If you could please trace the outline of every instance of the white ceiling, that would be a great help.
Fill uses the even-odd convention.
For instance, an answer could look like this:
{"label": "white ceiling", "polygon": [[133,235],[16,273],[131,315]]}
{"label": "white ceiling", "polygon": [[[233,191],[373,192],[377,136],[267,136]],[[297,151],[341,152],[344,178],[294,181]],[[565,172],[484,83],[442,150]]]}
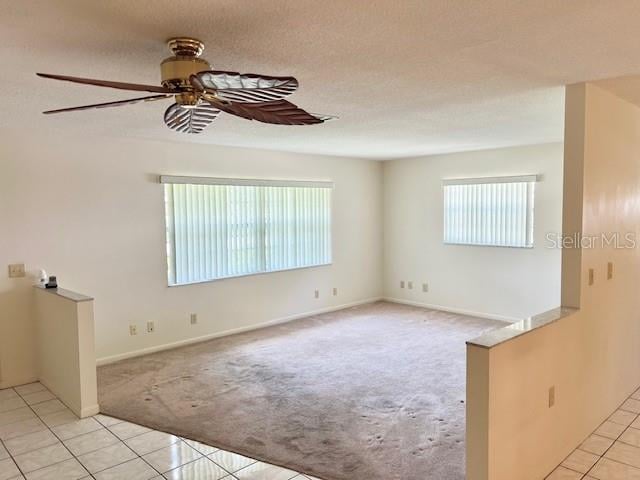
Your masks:
{"label": "white ceiling", "polygon": [[[67,135],[122,136],[229,145],[382,159],[513,145],[562,140],[563,84],[640,73],[638,37],[640,30],[640,1],[624,1],[384,0],[202,0],[4,1],[0,18],[1,100],[0,128],[45,129]],[[40,110],[134,97],[136,93],[37,79],[35,71],[141,83],[159,83],[159,62],[169,55],[164,43],[167,38],[180,35],[196,36],[206,43],[204,56],[216,69],[297,76],[302,87],[290,100],[313,112],[336,114],[341,120],[317,126],[295,127],[271,126],[222,115],[203,135],[191,136],[174,133],[165,127],[161,118],[168,101],[44,117]]]}

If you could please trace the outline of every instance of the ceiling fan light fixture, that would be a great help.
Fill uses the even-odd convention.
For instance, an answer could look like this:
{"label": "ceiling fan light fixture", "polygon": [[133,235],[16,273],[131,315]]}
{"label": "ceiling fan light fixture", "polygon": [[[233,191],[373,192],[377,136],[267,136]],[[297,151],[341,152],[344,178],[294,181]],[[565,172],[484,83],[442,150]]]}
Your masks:
{"label": "ceiling fan light fixture", "polygon": [[[204,49],[204,44],[199,40],[187,37],[176,37],[168,40],[167,45],[174,56],[164,59],[161,64],[161,82],[164,87],[186,89],[190,88],[189,77],[200,72],[210,70],[212,68],[208,61],[200,57]],[[183,105],[189,105],[189,102]]]}
{"label": "ceiling fan light fixture", "polygon": [[193,92],[183,92],[175,95],[175,103],[182,106],[186,108],[193,108],[198,105],[200,97],[199,95]]}

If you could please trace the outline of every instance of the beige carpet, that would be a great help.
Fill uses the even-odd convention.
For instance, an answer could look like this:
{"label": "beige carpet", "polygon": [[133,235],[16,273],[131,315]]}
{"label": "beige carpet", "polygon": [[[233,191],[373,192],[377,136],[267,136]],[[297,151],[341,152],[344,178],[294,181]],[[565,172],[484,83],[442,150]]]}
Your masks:
{"label": "beige carpet", "polygon": [[108,365],[99,369],[99,399],[103,413],[297,470],[328,480],[464,480],[465,341],[503,323],[418,308],[382,302],[312,317],[243,334],[235,335]]}

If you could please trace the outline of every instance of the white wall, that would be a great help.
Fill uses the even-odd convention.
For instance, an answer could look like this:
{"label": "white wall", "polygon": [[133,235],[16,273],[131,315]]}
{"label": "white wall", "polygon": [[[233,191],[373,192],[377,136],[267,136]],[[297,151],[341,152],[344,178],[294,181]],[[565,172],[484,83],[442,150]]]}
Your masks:
{"label": "white wall", "polygon": [[[262,324],[279,319],[384,296],[505,318],[521,318],[559,305],[559,251],[543,249],[545,231],[560,231],[562,145],[546,145],[381,162],[180,143],[100,138],[58,138],[42,133],[36,142],[19,132],[2,132],[0,190],[0,265],[25,262],[28,270],[43,268],[59,277],[62,286],[95,297],[96,352],[99,359],[112,359],[168,344]],[[330,266],[244,277],[188,286],[167,288],[162,187],[156,182],[159,174],[331,180],[335,181],[333,222],[334,265]],[[442,177],[542,173],[536,196],[536,249],[530,250],[451,246],[442,245]],[[34,334],[30,280],[0,277],[0,387],[35,379]],[[398,289],[399,279],[414,281],[414,291]],[[144,324],[151,319],[156,323],[156,333],[146,334]],[[200,324],[191,327],[188,314],[197,312]],[[137,324],[139,335],[129,336],[129,324]],[[421,293],[421,282],[429,282],[429,293]],[[337,297],[330,296],[332,287],[340,289]],[[321,299],[314,299],[314,289],[320,289]]]}
{"label": "white wall", "polygon": [[[23,261],[28,269],[43,268],[59,277],[60,285],[95,297],[96,349],[98,359],[201,336],[249,326],[293,315],[378,297],[382,292],[381,233],[382,167],[378,161],[292,154],[191,144],[98,138],[53,138],[43,134],[24,136],[18,132],[4,132],[0,148],[0,266]],[[166,274],[163,190],[156,180],[158,174],[333,180],[333,265],[168,288]],[[0,386],[29,381],[35,376],[32,315],[29,310],[33,293],[27,279],[10,279],[0,274],[0,366],[3,375]],[[153,319],[157,332],[147,335],[144,324]],[[198,313],[199,325],[190,326],[189,313]],[[138,336],[129,336],[129,324],[138,324]],[[334,286],[340,290],[337,298],[330,295]],[[314,289],[320,289],[320,299],[314,299]]]}
{"label": "white wall", "polygon": [[[391,161],[384,163],[384,290],[387,297],[508,320],[516,320],[557,307],[560,303],[560,250],[546,248],[546,232],[561,232],[563,144],[540,145],[461,153]],[[442,180],[448,178],[518,175],[541,174],[543,180],[536,184],[534,231],[534,249],[525,249],[450,245],[443,245],[443,203]],[[413,290],[399,288],[401,280],[414,282]],[[427,294],[421,290],[425,281],[429,289]]]}

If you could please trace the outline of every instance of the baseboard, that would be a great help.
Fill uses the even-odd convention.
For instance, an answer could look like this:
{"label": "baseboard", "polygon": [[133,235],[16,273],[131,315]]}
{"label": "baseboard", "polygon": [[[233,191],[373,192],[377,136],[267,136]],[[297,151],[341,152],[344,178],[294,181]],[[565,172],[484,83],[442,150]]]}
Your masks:
{"label": "baseboard", "polygon": [[85,418],[91,416],[96,415],[101,412],[98,404],[96,404],[91,406],[82,408],[80,412],[80,418]]}
{"label": "baseboard", "polygon": [[382,300],[381,296],[367,299],[305,312],[275,319],[249,326],[236,328],[192,338],[155,346],[97,359],[97,366],[107,365],[118,361],[145,355],[205,341],[235,334],[242,333],[272,326],[311,316],[345,309]]}
{"label": "baseboard", "polygon": [[38,376],[28,376],[17,379],[4,380],[0,381],[0,390],[28,384],[33,383],[38,381]]}
{"label": "baseboard", "polygon": [[511,317],[507,316],[461,309],[426,303],[390,297],[383,297],[383,300],[389,302],[414,306],[453,313],[500,321],[511,324],[522,320],[522,318]]}

